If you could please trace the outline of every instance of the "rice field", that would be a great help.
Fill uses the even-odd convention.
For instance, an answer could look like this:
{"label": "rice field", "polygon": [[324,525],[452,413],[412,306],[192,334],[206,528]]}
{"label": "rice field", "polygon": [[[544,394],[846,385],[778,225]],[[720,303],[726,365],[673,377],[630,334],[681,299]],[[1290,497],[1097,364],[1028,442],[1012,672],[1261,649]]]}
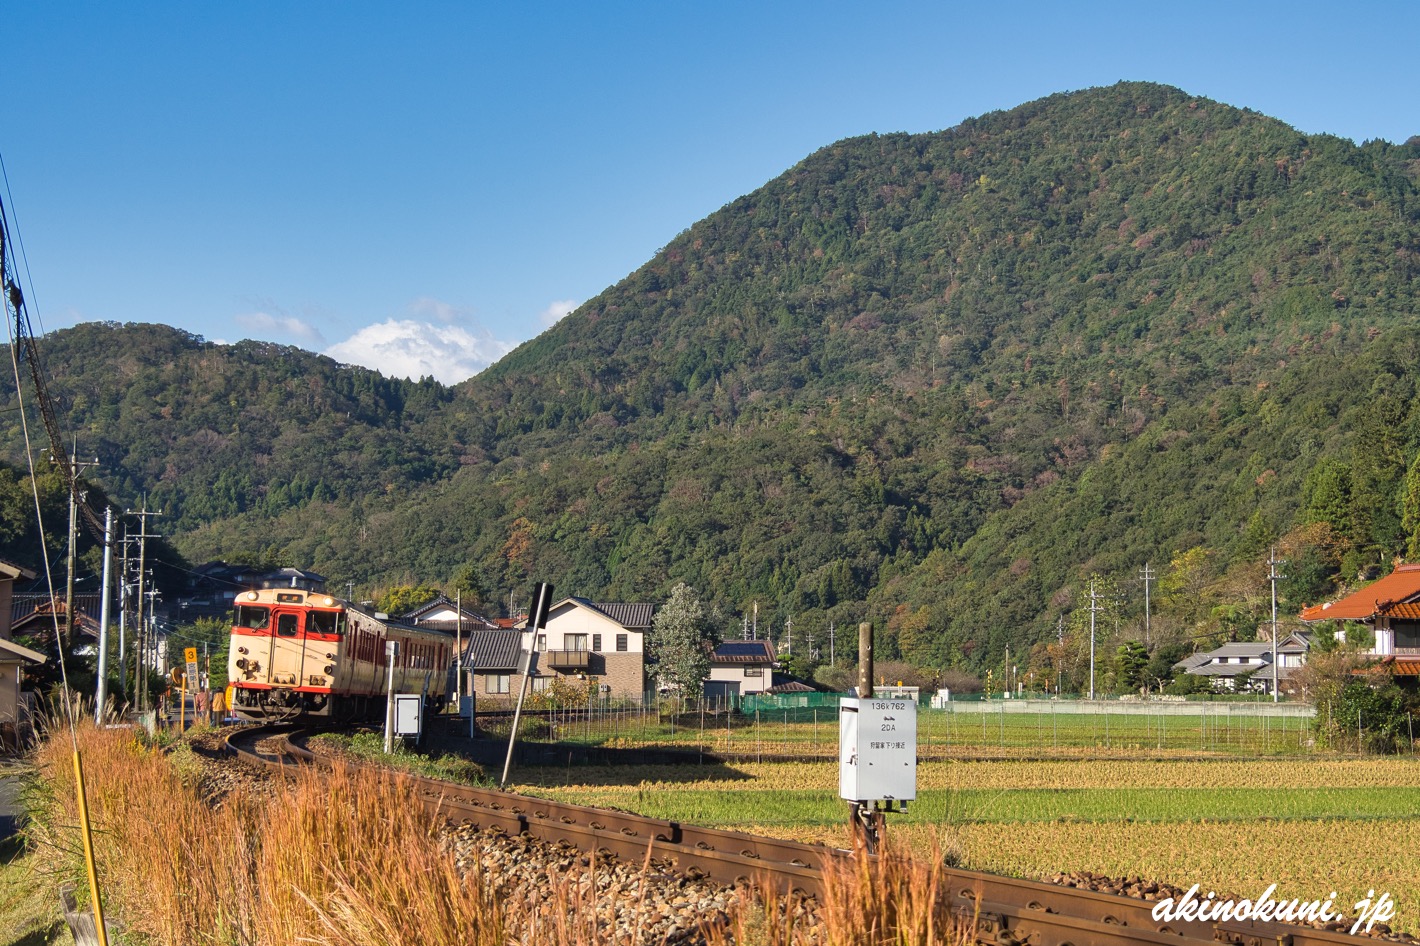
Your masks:
{"label": "rice field", "polygon": [[[1406,841],[1420,826],[1420,762],[1410,758],[1209,759],[1111,759],[928,761],[918,766],[918,797],[906,815],[889,815],[888,832],[921,848],[943,843],[960,854],[964,866],[1023,876],[1046,876],[1061,871],[1089,870],[1117,876],[1133,875],[1252,897],[1276,882],[1279,896],[1312,899],[1338,892],[1337,902],[1350,906],[1372,890],[1389,892],[1398,904],[1397,928],[1420,930],[1420,850]],[[845,804],[837,798],[837,767],[830,763],[785,763],[638,768],[631,783],[626,769],[525,770],[520,790],[564,800],[623,808],[653,816],[837,844],[847,844]]]}

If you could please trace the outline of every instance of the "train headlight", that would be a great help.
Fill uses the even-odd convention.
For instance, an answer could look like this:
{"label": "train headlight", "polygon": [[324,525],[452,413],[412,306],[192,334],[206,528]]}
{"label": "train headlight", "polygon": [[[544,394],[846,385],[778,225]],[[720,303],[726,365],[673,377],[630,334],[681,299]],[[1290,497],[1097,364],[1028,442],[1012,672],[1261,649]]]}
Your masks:
{"label": "train headlight", "polygon": [[255,591],[249,591],[246,595],[247,599],[253,601],[258,600],[259,594]]}
{"label": "train headlight", "polygon": [[327,676],[333,676],[335,671],[334,665],[327,665],[324,667],[324,671]]}
{"label": "train headlight", "polygon": [[248,661],[244,658],[240,658],[234,663],[239,669],[246,670],[248,666]]}
{"label": "train headlight", "polygon": [[248,654],[248,649],[244,646],[239,646],[237,650],[241,654]]}
{"label": "train headlight", "polygon": [[324,597],[324,602],[325,606],[330,607],[335,605],[335,599],[328,597]]}

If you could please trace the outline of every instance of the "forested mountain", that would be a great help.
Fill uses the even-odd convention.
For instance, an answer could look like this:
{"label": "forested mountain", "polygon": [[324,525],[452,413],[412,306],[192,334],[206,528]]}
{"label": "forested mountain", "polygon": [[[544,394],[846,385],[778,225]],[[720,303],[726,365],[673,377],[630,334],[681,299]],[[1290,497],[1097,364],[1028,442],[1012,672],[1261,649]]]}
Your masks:
{"label": "forested mountain", "polygon": [[1131,593],[1121,619],[1136,620],[1143,605],[1132,578],[1147,561],[1169,580],[1188,627],[1248,632],[1268,544],[1279,540],[1296,561],[1283,591],[1292,607],[1404,551],[1415,528],[1400,492],[1420,437],[1413,396],[1420,365],[1415,274],[1420,261],[1420,147],[1301,134],[1273,119],[1156,85],[1129,83],[1049,98],[931,134],[874,135],[835,143],[681,233],[641,269],[458,388],[394,381],[296,350],[252,343],[220,347],[163,327],[89,325],[45,337],[46,361],[82,444],[105,462],[97,480],[128,503],[145,490],[171,513],[164,526],[190,558],[273,554],[368,588],[407,579],[441,580],[473,562],[499,597],[539,579],[601,599],[661,598],[680,579],[735,617],[758,601],[762,623],[789,615],[805,630],[872,617],[888,630],[883,646],[929,664],[987,665],[1002,649],[1054,638],[1057,618],[1078,615],[1081,580],[1094,574]]}

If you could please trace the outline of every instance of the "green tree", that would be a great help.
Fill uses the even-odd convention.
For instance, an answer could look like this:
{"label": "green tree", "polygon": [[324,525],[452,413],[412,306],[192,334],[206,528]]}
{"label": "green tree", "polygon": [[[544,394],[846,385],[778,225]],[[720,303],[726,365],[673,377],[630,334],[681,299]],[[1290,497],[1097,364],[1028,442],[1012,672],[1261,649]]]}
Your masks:
{"label": "green tree", "polygon": [[1119,646],[1116,652],[1115,661],[1116,678],[1123,690],[1135,690],[1144,685],[1146,681],[1146,672],[1149,662],[1149,653],[1141,641],[1129,640]]}
{"label": "green tree", "polygon": [[450,592],[458,594],[461,605],[465,607],[480,607],[487,603],[489,594],[482,570],[476,563],[468,562],[461,566],[454,574],[450,582]]}
{"label": "green tree", "polygon": [[436,599],[440,593],[439,589],[428,585],[421,584],[416,586],[402,585],[392,587],[376,598],[376,607],[379,611],[394,616],[404,615]]}
{"label": "green tree", "polygon": [[1420,453],[1417,453],[1408,468],[1403,481],[1399,503],[1402,531],[1406,541],[1405,555],[1409,561],[1420,561]]}
{"label": "green tree", "polygon": [[649,656],[656,665],[656,673],[662,685],[676,689],[683,695],[698,697],[709,674],[710,653],[717,642],[717,636],[710,616],[693,589],[682,581],[674,586],[667,601],[654,617],[648,642]]}

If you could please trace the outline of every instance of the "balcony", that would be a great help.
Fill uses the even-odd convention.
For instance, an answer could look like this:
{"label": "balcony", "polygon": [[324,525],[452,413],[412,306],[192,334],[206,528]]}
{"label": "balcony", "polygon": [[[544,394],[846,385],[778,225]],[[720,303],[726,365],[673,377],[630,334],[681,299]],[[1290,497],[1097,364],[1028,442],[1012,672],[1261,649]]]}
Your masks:
{"label": "balcony", "polygon": [[555,669],[565,671],[585,671],[589,669],[590,665],[591,652],[584,650],[554,650],[546,652],[547,664]]}

